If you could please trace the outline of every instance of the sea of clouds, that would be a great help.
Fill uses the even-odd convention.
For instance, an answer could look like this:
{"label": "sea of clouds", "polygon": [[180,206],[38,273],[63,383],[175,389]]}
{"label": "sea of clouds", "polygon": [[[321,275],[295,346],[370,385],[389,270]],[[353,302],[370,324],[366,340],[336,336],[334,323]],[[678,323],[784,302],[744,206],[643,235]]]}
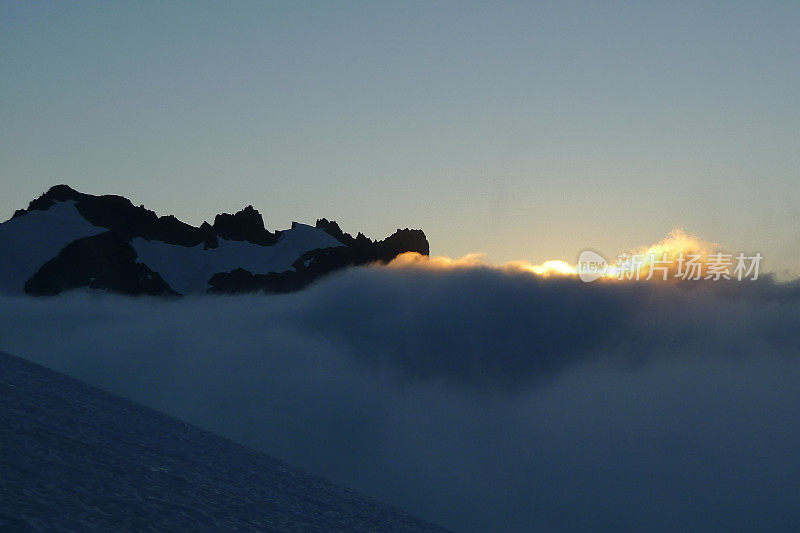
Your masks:
{"label": "sea of clouds", "polygon": [[181,418],[458,531],[526,531],[534,529],[591,529],[636,530],[737,529],[790,530],[800,523],[800,283],[752,282],[706,283],[585,283],[481,267],[446,270],[372,268],[352,269],[330,277],[300,293],[268,296],[190,297],[172,300],[75,293],[52,298],[0,297],[0,348]]}

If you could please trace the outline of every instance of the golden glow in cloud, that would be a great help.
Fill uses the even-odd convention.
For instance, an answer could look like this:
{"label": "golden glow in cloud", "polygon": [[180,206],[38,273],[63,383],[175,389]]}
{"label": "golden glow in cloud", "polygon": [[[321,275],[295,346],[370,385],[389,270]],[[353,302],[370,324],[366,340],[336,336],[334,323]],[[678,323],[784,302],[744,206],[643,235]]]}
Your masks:
{"label": "golden glow in cloud", "polygon": [[[595,278],[618,279],[672,279],[681,276],[681,266],[687,258],[695,258],[696,264],[707,265],[712,255],[719,252],[719,245],[700,238],[681,229],[674,229],[662,240],[654,244],[640,247],[620,254],[615,261],[604,265],[604,271]],[[483,253],[471,253],[459,258],[440,256],[427,257],[411,251],[397,256],[388,266],[392,268],[417,268],[431,270],[450,270],[470,268],[492,268],[512,272],[526,272],[542,277],[577,277],[580,272],[578,265],[573,265],[563,260],[549,260],[537,265],[526,261],[513,261],[501,264],[491,264]],[[649,275],[652,268],[654,275]],[[592,254],[601,259],[600,255]]]}
{"label": "golden glow in cloud", "polygon": [[[667,237],[655,244],[648,246],[644,246],[627,253],[627,257],[641,257],[641,263],[633,266],[638,270],[640,278],[646,278],[652,268],[663,265],[667,266],[667,274],[674,277],[677,273],[678,266],[681,258],[698,257],[697,264],[707,265],[710,257],[719,250],[719,244],[704,240],[679,228],[672,230]],[[612,266],[616,268],[613,273],[614,277],[618,277],[620,265],[619,260]]]}
{"label": "golden glow in cloud", "polygon": [[452,270],[472,268],[492,268],[514,272],[528,272],[545,277],[553,275],[576,275],[576,269],[563,260],[553,260],[537,265],[524,261],[513,261],[498,265],[490,263],[484,253],[471,253],[459,258],[452,258],[444,256],[425,256],[415,252],[406,252],[399,255],[387,265],[391,268],[416,268],[430,270]]}
{"label": "golden glow in cloud", "polygon": [[394,268],[420,268],[434,270],[440,270],[464,268],[485,267],[491,266],[485,259],[485,254],[481,253],[471,253],[459,258],[452,258],[444,256],[425,256],[415,252],[405,252],[395,257],[387,266]]}

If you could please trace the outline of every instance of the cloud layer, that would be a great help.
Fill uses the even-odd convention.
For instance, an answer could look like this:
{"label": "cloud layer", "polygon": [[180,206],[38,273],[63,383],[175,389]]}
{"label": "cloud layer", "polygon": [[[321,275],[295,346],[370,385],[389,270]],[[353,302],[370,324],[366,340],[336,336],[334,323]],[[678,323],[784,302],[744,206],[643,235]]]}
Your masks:
{"label": "cloud layer", "polygon": [[0,349],[23,356],[210,429],[457,530],[470,531],[592,527],[664,529],[754,527],[788,528],[800,520],[796,499],[800,486],[800,459],[795,452],[800,425],[800,285],[770,281],[690,284],[588,283],[474,266],[455,269],[351,269],[295,295],[186,298],[174,301],[77,294],[50,299],[0,298]]}

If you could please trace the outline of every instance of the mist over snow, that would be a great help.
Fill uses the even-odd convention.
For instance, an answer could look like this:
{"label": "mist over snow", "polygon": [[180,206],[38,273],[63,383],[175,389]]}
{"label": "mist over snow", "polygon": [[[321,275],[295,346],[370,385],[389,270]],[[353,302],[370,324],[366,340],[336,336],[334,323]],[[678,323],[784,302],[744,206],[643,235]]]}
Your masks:
{"label": "mist over snow", "polygon": [[300,293],[273,296],[191,297],[174,300],[73,292],[54,298],[0,297],[0,348],[179,417],[455,530],[470,531],[588,528],[641,529],[794,529],[800,521],[800,453],[800,284],[772,282],[649,284],[586,283],[478,268],[439,271],[359,267],[331,276]]}

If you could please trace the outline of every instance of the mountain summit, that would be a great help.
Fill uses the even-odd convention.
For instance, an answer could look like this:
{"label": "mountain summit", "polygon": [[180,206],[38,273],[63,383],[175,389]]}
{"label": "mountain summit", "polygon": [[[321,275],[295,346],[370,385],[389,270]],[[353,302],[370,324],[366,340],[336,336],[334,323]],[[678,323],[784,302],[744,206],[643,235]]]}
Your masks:
{"label": "mountain summit", "polygon": [[0,225],[0,292],[11,294],[54,295],[67,290],[84,287],[134,295],[179,295],[195,293],[288,292],[301,289],[322,276],[345,267],[389,261],[402,252],[412,251],[428,255],[429,244],[422,230],[400,229],[382,241],[373,241],[360,233],[355,237],[343,232],[336,222],[321,218],[312,226],[295,222],[290,229],[271,232],[265,228],[261,215],[251,204],[235,214],[217,214],[212,225],[205,222],[198,227],[184,223],[172,215],[160,217],[143,206],[136,207],[125,197],[114,195],[96,196],[79,192],[66,185],[56,185]]}

